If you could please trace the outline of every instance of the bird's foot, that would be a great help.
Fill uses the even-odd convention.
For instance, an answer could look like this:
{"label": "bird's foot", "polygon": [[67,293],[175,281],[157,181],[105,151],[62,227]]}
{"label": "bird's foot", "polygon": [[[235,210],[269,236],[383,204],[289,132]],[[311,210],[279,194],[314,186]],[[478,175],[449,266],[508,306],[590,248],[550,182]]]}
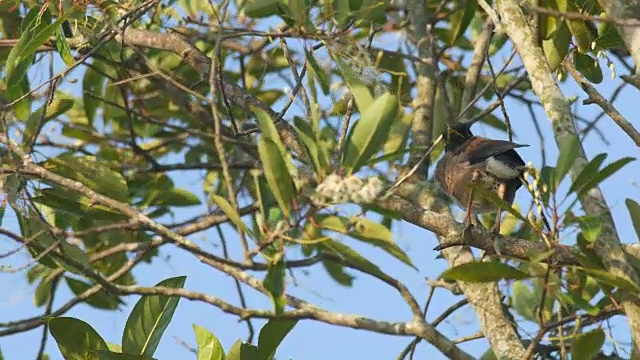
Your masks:
{"label": "bird's foot", "polygon": [[472,231],[475,226],[471,222],[467,222],[463,231],[463,235],[462,239],[466,242],[470,241],[472,238]]}

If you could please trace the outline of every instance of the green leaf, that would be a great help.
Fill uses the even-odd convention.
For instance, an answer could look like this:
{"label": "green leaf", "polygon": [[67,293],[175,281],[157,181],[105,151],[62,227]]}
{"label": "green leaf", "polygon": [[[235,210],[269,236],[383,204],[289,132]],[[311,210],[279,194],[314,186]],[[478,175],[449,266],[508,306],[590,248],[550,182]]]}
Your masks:
{"label": "green leaf", "polygon": [[267,360],[271,360],[275,355],[277,349],[281,342],[297,323],[297,320],[285,319],[279,319],[275,318],[269,320],[262,328],[259,335],[258,344],[258,350],[260,354],[260,359]]}
{"label": "green leaf", "polygon": [[294,190],[293,181],[278,146],[270,139],[266,137],[261,137],[258,147],[259,155],[262,163],[265,176],[273,195],[287,218],[291,218],[291,204],[294,197]]}
{"label": "green leaf", "polygon": [[576,134],[571,134],[560,139],[559,148],[559,156],[556,167],[555,174],[555,188],[557,189],[559,185],[574,163],[579,153],[580,147],[580,140]]}
{"label": "green leaf", "polygon": [[[31,242],[38,245],[42,249],[36,249],[36,247],[27,245],[29,251],[34,258],[38,258],[41,264],[54,269],[61,267],[76,274],[83,275],[81,271],[77,270],[75,266],[70,265],[66,262],[53,257],[49,252],[54,251],[61,252],[63,256],[78,263],[86,268],[91,269],[91,265],[87,256],[77,245],[71,244],[64,239],[60,240],[56,239],[52,234],[47,223],[35,209],[29,209],[27,214],[23,214],[18,211],[16,213],[20,227],[21,233],[25,238],[32,239]],[[44,213],[47,208],[43,208],[40,212]],[[42,257],[43,251],[47,253]]]}
{"label": "green leaf", "polygon": [[273,142],[277,147],[291,176],[296,176],[297,172],[297,168],[294,166],[291,155],[283,143],[281,138],[275,125],[274,119],[271,118],[270,115],[263,110],[258,108],[252,107],[252,109],[255,115],[257,124],[260,130],[262,137],[265,137]]}
{"label": "green leaf", "polygon": [[529,321],[536,321],[535,311],[540,304],[540,301],[531,290],[524,281],[518,280],[513,283],[512,290],[512,303],[515,311]]}
{"label": "green leaf", "polygon": [[380,25],[384,24],[386,20],[386,14],[385,10],[390,1],[391,0],[361,0],[358,5],[353,4],[359,0],[355,1],[350,1],[352,9],[356,8],[359,9],[356,24],[357,27],[369,27],[375,24]]}
{"label": "green leaf", "polygon": [[359,168],[369,161],[371,157],[379,151],[388,138],[390,128],[398,112],[398,101],[397,97],[387,92],[376,99],[370,107],[361,109],[361,117],[352,128],[346,141],[341,165],[345,168],[347,175],[357,172]]}
{"label": "green leaf", "polygon": [[576,309],[580,309],[584,310],[589,314],[593,316],[597,316],[600,311],[597,307],[593,306],[586,300],[580,296],[571,292],[565,293],[561,292],[557,292],[556,295],[558,299],[561,303],[567,304]]}
{"label": "green leaf", "polygon": [[[287,0],[288,6],[294,16],[297,25],[302,26],[309,24],[307,21],[308,17],[307,13],[309,6],[308,7],[305,0]],[[311,26],[309,30],[313,29]]]}
{"label": "green leaf", "polygon": [[480,358],[480,360],[498,360],[498,359],[491,348],[487,349]]}
{"label": "green leaf", "polygon": [[386,278],[387,276],[379,267],[348,246],[342,243],[330,239],[324,241],[319,244],[319,248],[324,248],[324,250],[337,255],[342,258],[347,262],[352,264],[357,267],[378,277]]}
{"label": "green leaf", "polygon": [[454,45],[460,37],[464,34],[476,13],[477,7],[478,5],[476,0],[465,0],[460,2],[456,3],[458,10],[454,12],[451,16],[451,30],[452,32],[451,37],[449,40],[449,45]]}
{"label": "green leaf", "polygon": [[626,198],[625,203],[628,209],[632,222],[634,228],[637,235],[639,242],[640,240],[640,204],[631,199],[627,199]]}
{"label": "green leaf", "polygon": [[23,31],[17,43],[12,48],[6,60],[5,75],[5,81],[10,88],[26,75],[31,57],[35,52],[38,47],[42,45],[57,28],[57,24],[51,24],[51,17],[49,11],[45,11],[39,16],[40,9],[34,6],[25,17],[21,26]]}
{"label": "green leaf", "polygon": [[339,25],[343,26],[346,22],[349,17],[351,9],[350,10],[350,5],[349,1],[332,1],[332,7],[333,17]]}
{"label": "green leaf", "polygon": [[456,280],[474,283],[493,282],[500,280],[520,280],[530,278],[531,276],[507,264],[496,262],[470,262],[453,267],[443,272],[440,277],[444,279]]}
{"label": "green leaf", "polygon": [[406,253],[393,241],[392,235],[390,229],[381,224],[362,217],[358,217],[354,219],[354,231],[350,234],[355,238],[364,241],[382,249],[388,253],[416,270],[417,270]]}
{"label": "green leaf", "polygon": [[75,192],[58,187],[52,187],[39,190],[40,195],[32,198],[34,202],[45,205],[56,210],[57,212],[69,214],[76,216],[89,216],[95,220],[123,220],[127,218],[126,216],[105,206],[93,202],[88,198],[80,195]]}
{"label": "green leaf", "polygon": [[101,359],[96,355],[91,351],[100,350],[108,350],[107,344],[95,330],[87,323],[81,320],[69,317],[57,317],[49,320],[49,330],[51,334],[56,341],[61,353],[66,360],[96,360]]}
{"label": "green leaf", "polygon": [[61,28],[56,30],[56,41],[55,43],[58,53],[66,65],[69,66],[73,65],[75,62],[68,43],[66,37],[65,37]]}
{"label": "green leaf", "polygon": [[583,54],[579,52],[574,52],[574,64],[576,68],[586,79],[595,84],[600,84],[603,80],[603,75],[602,70],[597,59],[592,58],[589,54]]}
{"label": "green leaf", "polygon": [[210,332],[205,328],[195,324],[193,324],[193,328],[196,336],[198,356],[197,357],[198,360],[225,360],[226,358],[224,350],[221,344],[217,338]]}
{"label": "green leaf", "polygon": [[283,254],[277,254],[277,259],[273,262],[269,263],[268,271],[263,281],[263,285],[269,292],[269,294],[274,304],[275,311],[276,315],[282,314],[286,305],[285,286],[285,273],[286,269]]}
{"label": "green leaf", "polygon": [[[577,43],[579,52],[584,53],[590,50],[591,44],[595,39],[594,35],[591,32],[587,25],[586,21],[577,19],[573,20],[566,19],[566,22]],[[569,1],[568,4],[569,5],[568,10],[571,12],[580,12],[575,5],[575,1]]]}
{"label": "green leaf", "polygon": [[298,136],[306,148],[310,156],[313,161],[314,166],[317,172],[323,173],[324,169],[328,168],[328,164],[324,161],[325,157],[320,155],[322,148],[318,146],[317,137],[310,125],[306,122],[300,118],[296,116],[294,119],[294,128],[297,132]]}
{"label": "green leaf", "polygon": [[104,66],[102,62],[94,60],[91,66],[87,66],[84,74],[82,83],[83,95],[83,102],[86,116],[88,121],[88,125],[92,127],[93,126],[97,110],[103,102],[99,99],[104,97],[105,76],[100,71]]}
{"label": "green leaf", "polygon": [[265,137],[269,139],[277,145],[278,149],[283,155],[287,153],[286,149],[281,139],[276,126],[275,127],[274,119],[271,118],[270,115],[263,110],[258,108],[252,108],[256,118],[256,121],[262,137]]}
{"label": "green leaf", "polygon": [[577,191],[581,187],[592,179],[597,172],[600,166],[607,157],[607,153],[600,153],[593,158],[582,170],[573,182],[567,194]]}
{"label": "green leaf", "polygon": [[497,196],[494,192],[491,192],[486,189],[478,184],[473,184],[469,186],[474,189],[474,193],[486,198],[494,204],[499,207],[511,214],[516,218],[522,221],[527,224],[531,225],[529,219],[528,219],[513,207],[513,206]]}
{"label": "green leaf", "polygon": [[[514,232],[517,226],[520,222],[520,220],[510,213],[507,213],[504,218],[501,222],[501,227],[500,225],[499,233],[504,236],[512,235]],[[517,203],[513,205],[515,211],[521,213],[520,208]]]}
{"label": "green leaf", "polygon": [[319,65],[313,54],[309,51],[305,50],[307,60],[308,70],[309,72],[317,77],[324,95],[329,95],[330,91],[330,86],[331,84],[329,74],[326,73]]}
{"label": "green leaf", "polygon": [[[539,14],[540,18],[539,25],[540,23],[540,34],[543,40],[550,39],[557,29],[559,25],[563,22],[561,18],[553,16],[547,15]],[[541,7],[550,8],[554,10],[558,10],[555,0],[541,0],[540,5]]]}
{"label": "green leaf", "polygon": [[245,14],[250,17],[255,18],[262,18],[271,16],[276,14],[278,10],[278,6],[279,0],[253,0],[248,3],[244,9]]}
{"label": "green leaf", "polygon": [[342,216],[326,215],[322,214],[314,217],[315,222],[319,228],[326,229],[350,236],[356,239],[373,245],[383,250],[413,268],[416,269],[406,253],[393,241],[391,231],[383,225],[362,217],[355,217],[350,220]]}
{"label": "green leaf", "polygon": [[578,218],[580,224],[580,228],[585,240],[592,243],[596,241],[602,229],[603,221],[601,217],[593,216],[582,216]]}
{"label": "green leaf", "polygon": [[338,263],[322,259],[321,263],[331,278],[341,285],[348,287],[351,287],[353,284],[354,277],[345,271],[345,267]]}
{"label": "green leaf", "polygon": [[565,58],[569,50],[569,45],[571,41],[571,34],[569,29],[564,21],[555,32],[552,38],[547,40],[543,40],[543,49],[551,70],[555,71],[560,65]]}
{"label": "green leaf", "polygon": [[[22,121],[26,121],[31,113],[31,96],[23,96],[30,91],[30,84],[26,74],[15,82],[15,86],[9,86],[6,92],[8,99],[13,103],[12,109],[15,113],[16,117]],[[20,67],[28,68],[30,64],[25,61]],[[16,102],[15,101],[21,98],[22,99]]]}
{"label": "green leaf", "polygon": [[351,91],[358,109],[361,113],[368,109],[373,103],[373,98],[367,86],[360,80],[360,76],[343,61],[339,58],[335,57],[334,60],[347,85]]}
{"label": "green leaf", "polygon": [[[84,301],[88,304],[96,308],[100,309],[111,310],[115,310],[119,308],[119,304],[120,305],[125,303],[118,297],[108,293],[103,290],[101,290]],[[65,277],[65,281],[71,290],[75,295],[80,295],[85,291],[93,287],[93,285],[85,283],[85,282],[71,278],[72,277]]]}
{"label": "green leaf", "polygon": [[154,205],[164,205],[176,207],[185,207],[197,205],[201,204],[200,199],[194,194],[186,190],[178,188],[170,188],[172,189],[163,190],[158,197],[154,200]]}
{"label": "green leaf", "polygon": [[632,292],[637,294],[640,293],[640,287],[636,284],[631,281],[621,277],[613,274],[605,270],[596,269],[592,268],[580,267],[574,267],[579,270],[583,271],[597,280],[602,283],[625,290]]}
{"label": "green leaf", "polygon": [[384,145],[383,150],[384,155],[392,154],[399,151],[403,151],[404,148],[408,139],[409,132],[413,119],[414,114],[410,113],[402,116],[399,116],[390,128],[388,138]]}
{"label": "green leaf", "polygon": [[[598,23],[598,38],[594,39],[596,43],[599,48],[608,50],[615,49],[625,49],[626,45],[620,35],[615,25],[615,24],[604,21]],[[607,16],[603,12],[603,16]]]}
{"label": "green leaf", "polygon": [[599,352],[603,345],[605,341],[605,335],[602,329],[595,329],[589,332],[581,334],[580,336],[576,338],[571,347],[571,354],[572,359],[591,359]]}
{"label": "green leaf", "polygon": [[45,278],[41,279],[34,292],[34,304],[38,307],[45,305],[49,301],[51,293],[52,285],[53,285],[52,280],[49,276]]}
{"label": "green leaf", "polygon": [[17,218],[20,230],[20,232],[24,238],[31,239],[32,242],[40,246],[43,249],[36,249],[36,247],[27,245],[27,249],[33,258],[38,260],[39,263],[51,269],[56,269],[59,267],[50,254],[46,254],[44,250],[50,248],[56,242],[49,231],[47,231],[35,211],[29,211],[28,213],[24,214],[18,209],[12,206]]}
{"label": "green leaf", "polygon": [[[122,348],[124,353],[152,356],[156,349],[164,332],[168,326],[178,305],[180,298],[162,295],[144,295],[139,300],[134,307],[126,322],[122,338]],[[179,289],[183,287],[186,280],[186,276],[180,276],[161,281],[155,286],[161,286]]]}
{"label": "green leaf", "polygon": [[591,189],[595,187],[605,180],[611,176],[616,172],[627,164],[635,160],[635,158],[629,157],[625,157],[614,162],[608,165],[602,169],[593,173],[589,180],[576,192],[580,195],[584,194]]}
{"label": "green leaf", "polygon": [[148,356],[138,355],[125,354],[123,353],[105,350],[95,350],[90,353],[97,355],[99,360],[156,360],[153,358]]}
{"label": "green leaf", "polygon": [[[25,76],[29,65],[33,56],[38,48],[46,42],[56,31],[60,29],[60,25],[64,22],[69,15],[69,12],[57,18],[56,23],[50,24],[50,16],[46,10],[42,17],[34,18],[32,22],[27,25],[27,30],[21,36],[17,44],[11,50],[8,56],[6,64],[5,72],[7,83],[10,87]],[[40,11],[38,7],[34,7],[31,11],[37,10]]]}
{"label": "green leaf", "polygon": [[242,343],[239,339],[230,349],[227,355],[227,360],[254,360],[259,359],[259,355],[258,348],[253,345],[249,344]]}
{"label": "green leaf", "polygon": [[252,235],[251,232],[246,225],[242,220],[239,214],[235,211],[231,205],[227,200],[220,196],[213,193],[209,195],[212,201],[216,203],[233,224],[239,229],[248,234]]}
{"label": "green leaf", "polygon": [[[74,100],[67,95],[61,92],[56,92],[54,99],[50,104],[44,105],[30,115],[26,121],[25,128],[22,140],[22,146],[24,147],[33,145],[42,130],[42,129],[47,122],[63,114],[72,108],[75,102]],[[46,107],[46,113],[44,113]]]}
{"label": "green leaf", "polygon": [[37,279],[42,278],[50,274],[51,274],[51,269],[41,264],[36,264],[36,265],[30,268],[27,272],[27,279],[29,283],[29,284],[33,284]]}
{"label": "green leaf", "polygon": [[50,158],[42,164],[47,169],[57,174],[80,182],[87,186],[96,192],[121,202],[128,203],[129,196],[129,192],[126,181],[122,174],[111,169],[116,167],[114,163],[100,159],[94,156],[78,156],[68,153],[64,153],[56,157]]}

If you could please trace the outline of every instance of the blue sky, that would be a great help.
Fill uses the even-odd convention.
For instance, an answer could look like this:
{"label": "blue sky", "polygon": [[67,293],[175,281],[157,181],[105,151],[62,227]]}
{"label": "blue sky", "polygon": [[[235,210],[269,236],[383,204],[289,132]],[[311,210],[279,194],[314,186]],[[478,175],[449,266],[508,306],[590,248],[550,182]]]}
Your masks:
{"label": "blue sky", "polygon": [[[407,321],[412,317],[408,308],[396,292],[378,281],[355,273],[357,279],[352,288],[341,287],[328,278],[320,264],[296,273],[296,287],[289,278],[289,292],[329,310],[393,321]],[[307,320],[299,322],[283,343],[278,352],[278,359],[351,359],[355,358],[394,359],[411,339],[337,327]],[[419,271],[414,270],[381,252],[348,239],[349,245],[360,251],[389,274],[404,282],[420,302],[424,303],[429,290],[424,278],[436,278],[446,267],[446,261],[436,259],[437,253],[431,250],[437,243],[432,233],[406,223],[396,223],[393,229],[394,239],[409,255]],[[173,319],[155,355],[160,360],[193,357],[174,337],[196,346],[191,324],[203,326],[216,334],[227,351],[238,338],[247,338],[247,325],[209,305],[182,299]],[[238,305],[238,297],[232,279],[201,264],[191,255],[172,246],[162,248],[161,254],[151,265],[142,264],[133,272],[139,284],[149,286],[169,277],[187,275],[186,288],[214,295]],[[628,165],[601,185],[611,210],[622,242],[633,243],[638,241],[623,200],[630,198],[640,202],[637,180],[637,161]],[[34,307],[32,297],[34,287],[28,284],[23,273],[0,273],[0,323],[38,315],[43,311]],[[79,318],[89,323],[109,342],[119,343],[126,319],[138,297],[130,295],[121,311],[111,312],[97,310],[85,305],[76,306],[65,315]],[[637,156],[638,152],[633,143],[607,116],[599,121],[599,127],[611,144],[605,145],[593,131],[584,144],[589,159],[602,152],[608,153],[607,163],[625,156]],[[505,105],[517,136],[514,141],[532,145],[519,151],[523,158],[537,166],[541,163],[539,141],[526,107],[519,102],[511,100]],[[40,340],[41,329],[0,339],[0,346],[7,360],[34,358]],[[469,307],[463,307],[437,327],[452,339],[472,334],[478,330],[475,314]],[[534,109],[541,122],[548,162],[553,165],[558,154],[548,121],[540,106]],[[581,89],[570,80],[561,86],[565,96],[578,96],[579,113],[589,119],[600,113],[596,105],[582,106],[581,102],[585,97]],[[631,119],[636,115],[638,93],[630,87],[620,95],[615,105],[621,113]],[[171,173],[177,186],[201,195],[201,173],[193,172]],[[462,297],[454,297],[444,290],[437,289],[427,317],[431,320]],[[618,317],[611,322],[614,339],[621,345],[629,344],[629,334],[625,319]],[[244,289],[251,308],[271,308],[268,299],[250,289]],[[610,95],[621,79],[611,79],[609,71],[603,63],[604,81],[598,88],[606,96]],[[189,238],[198,244],[220,244],[215,229]],[[479,356],[488,348],[485,340],[474,340],[460,346],[475,356]],[[206,210],[204,206],[177,210],[175,220],[187,219]],[[431,359],[445,359],[443,355],[424,342],[418,349],[418,356],[431,355]],[[483,125],[473,128],[477,135],[502,138],[506,136]],[[55,308],[67,301],[72,294],[63,284],[56,295]],[[9,260],[3,260],[4,265],[19,266],[31,259],[23,252]],[[228,226],[224,230],[231,246],[232,254],[239,255],[241,251]],[[17,232],[17,221],[13,214],[7,213],[2,226]],[[62,359],[54,341],[50,339],[46,349],[52,359]],[[395,49],[396,38],[388,36],[378,40],[378,45]],[[79,82],[73,84],[68,81],[61,86],[75,94],[80,94]],[[32,84],[43,80],[47,71],[31,71]],[[507,47],[493,63],[497,69],[511,51]],[[531,197],[521,190],[517,201],[525,208]],[[0,249],[13,249],[14,243],[0,238]],[[287,118],[301,113],[302,108],[297,101]],[[68,78],[81,80],[83,71],[79,68]],[[253,320],[254,325],[258,330],[264,321]],[[61,71],[63,64],[57,58],[55,67]],[[173,156],[168,162],[179,162],[181,157]],[[618,74],[626,74],[621,65],[617,66]],[[455,214],[461,220],[461,209],[455,208]],[[285,84],[273,82],[273,86],[282,88]],[[502,118],[498,108],[493,114]],[[276,110],[283,106],[281,102],[275,105]]]}

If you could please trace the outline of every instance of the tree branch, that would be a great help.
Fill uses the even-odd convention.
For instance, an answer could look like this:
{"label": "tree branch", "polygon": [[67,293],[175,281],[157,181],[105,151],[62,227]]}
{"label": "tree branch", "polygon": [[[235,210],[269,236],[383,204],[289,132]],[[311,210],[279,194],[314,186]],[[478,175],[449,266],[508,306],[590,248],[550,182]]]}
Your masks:
{"label": "tree branch", "polygon": [[582,103],[586,105],[594,103],[598,105],[634,142],[640,148],[640,134],[628,120],[604,97],[584,78],[584,76],[577,71],[573,63],[573,54],[570,54],[564,62],[565,66],[578,85],[586,92],[589,98]]}
{"label": "tree branch", "polygon": [[[498,11],[502,19],[505,30],[517,49],[530,78],[533,90],[540,100],[551,122],[556,142],[560,145],[567,136],[574,136],[577,132],[568,101],[563,95],[554,78],[541,48],[530,41],[534,36],[533,32],[517,1],[513,0],[500,0],[497,5]],[[599,187],[595,187],[579,198],[586,214],[601,219],[603,225],[601,235],[595,242],[594,250],[603,261],[607,270],[636,284],[640,282],[637,274],[628,262],[619,239],[609,208]],[[632,334],[632,338],[636,346],[640,346],[640,305],[636,297],[626,295],[622,303],[627,314]],[[575,179],[587,163],[586,153],[580,145],[576,159],[569,173],[571,178]],[[640,57],[640,43],[635,48],[636,52]],[[615,16],[619,14],[609,14]]]}

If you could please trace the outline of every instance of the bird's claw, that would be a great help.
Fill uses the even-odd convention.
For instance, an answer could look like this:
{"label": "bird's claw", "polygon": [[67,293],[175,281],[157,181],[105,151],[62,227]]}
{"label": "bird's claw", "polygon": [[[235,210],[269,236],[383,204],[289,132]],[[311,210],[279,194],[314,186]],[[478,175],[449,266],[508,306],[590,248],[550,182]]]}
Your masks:
{"label": "bird's claw", "polygon": [[471,223],[469,223],[471,222],[467,223],[463,231],[463,240],[466,242],[472,239],[472,231],[475,226]]}

